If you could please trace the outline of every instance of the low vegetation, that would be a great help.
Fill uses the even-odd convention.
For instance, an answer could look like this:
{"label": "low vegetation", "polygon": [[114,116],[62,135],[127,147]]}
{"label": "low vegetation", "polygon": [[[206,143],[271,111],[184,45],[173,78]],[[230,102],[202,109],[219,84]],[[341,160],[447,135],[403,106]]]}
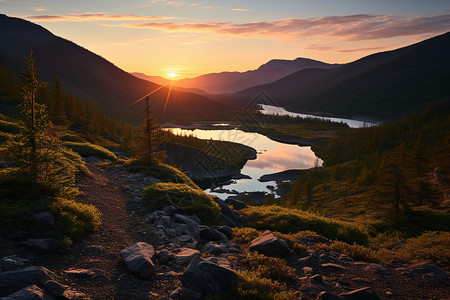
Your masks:
{"label": "low vegetation", "polygon": [[147,208],[150,211],[161,209],[165,206],[172,205],[176,207],[185,214],[190,215],[195,214],[202,220],[214,224],[219,224],[220,216],[220,209],[218,204],[214,201],[213,197],[207,194],[201,189],[186,184],[174,183],[169,182],[167,183],[156,183],[151,185],[144,190],[143,198],[146,202]]}
{"label": "low vegetation", "polygon": [[331,218],[322,217],[312,213],[295,209],[290,209],[272,205],[268,206],[257,207],[253,206],[243,210],[242,212],[247,215],[252,222],[252,226],[258,229],[268,229],[274,231],[278,231],[282,233],[295,233],[306,230],[310,230],[329,238],[344,241],[351,243],[365,244],[367,242],[369,235],[367,228],[357,223],[347,222]]}
{"label": "low vegetation", "polygon": [[88,157],[92,156],[101,159],[108,159],[112,161],[116,160],[117,159],[116,155],[107,149],[101,146],[93,144],[87,142],[83,143],[77,142],[65,142],[64,141],[63,146],[71,149],[79,154],[84,157]]}
{"label": "low vegetation", "polygon": [[261,234],[259,231],[253,228],[249,227],[239,228],[240,227],[236,227],[234,228],[233,229],[233,238],[236,243],[241,244],[245,244],[249,243],[254,239],[260,236]]}

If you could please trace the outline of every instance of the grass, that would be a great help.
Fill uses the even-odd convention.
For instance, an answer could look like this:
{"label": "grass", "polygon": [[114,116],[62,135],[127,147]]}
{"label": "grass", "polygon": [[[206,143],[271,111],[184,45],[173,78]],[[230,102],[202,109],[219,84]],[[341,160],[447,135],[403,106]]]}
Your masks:
{"label": "grass", "polygon": [[257,230],[253,228],[249,227],[242,228],[236,227],[234,228],[233,229],[233,237],[235,242],[239,244],[247,244],[251,242],[254,239],[260,236],[262,234]]}
{"label": "grass", "polygon": [[50,206],[50,210],[54,216],[57,226],[59,227],[63,234],[74,240],[78,240],[94,230],[96,226],[101,225],[100,213],[95,206],[81,203],[72,200],[62,199],[58,198]]}
{"label": "grass", "polygon": [[369,236],[367,229],[357,223],[352,223],[330,218],[322,217],[312,213],[296,209],[292,209],[275,206],[264,206],[260,207],[250,207],[241,211],[252,221],[252,227],[259,229],[268,229],[274,231],[278,231],[285,234],[290,233],[295,233],[300,231],[309,230],[313,231],[328,238],[335,239],[351,243],[366,244]]}
{"label": "grass", "polygon": [[132,159],[125,161],[124,166],[132,172],[139,172],[144,174],[150,176],[157,178],[165,182],[178,183],[185,184],[190,186],[194,188],[198,188],[198,186],[185,174],[176,168],[172,166],[162,163],[149,165],[149,164],[135,159]]}
{"label": "grass", "polygon": [[69,142],[64,142],[63,145],[64,146],[71,149],[79,154],[83,157],[86,157],[93,156],[100,159],[108,159],[114,161],[117,159],[116,155],[110,151],[105,148],[101,146],[89,143]]}
{"label": "grass", "polygon": [[172,205],[178,208],[183,214],[195,214],[202,220],[214,224],[220,224],[220,209],[218,204],[214,201],[213,197],[207,194],[202,190],[186,184],[169,183],[157,183],[151,185],[144,190],[143,198],[149,211],[160,209],[168,205]]}

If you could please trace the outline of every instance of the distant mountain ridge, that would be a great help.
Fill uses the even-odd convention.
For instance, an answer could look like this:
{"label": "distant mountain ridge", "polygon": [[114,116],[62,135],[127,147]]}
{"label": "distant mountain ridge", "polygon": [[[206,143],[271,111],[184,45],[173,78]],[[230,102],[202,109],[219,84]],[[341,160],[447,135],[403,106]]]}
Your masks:
{"label": "distant mountain ridge", "polygon": [[[65,90],[74,94],[82,99],[94,102],[107,112],[119,117],[138,121],[143,118],[143,103],[131,107],[127,106],[156,88],[160,85],[137,78],[122,70],[103,58],[79,46],[72,42],[56,36],[41,26],[22,19],[0,15],[0,64],[18,73],[24,69],[24,58],[29,50],[33,50],[36,64],[43,79],[52,83],[56,76],[60,78],[64,85]],[[188,115],[193,118],[204,115],[204,110],[212,110],[223,109],[223,105],[203,96],[173,90],[170,95],[170,101],[165,112],[163,112],[168,92],[166,87],[151,95],[151,106],[156,117],[161,119],[162,117],[176,119]]]}
{"label": "distant mountain ridge", "polygon": [[[226,72],[205,74],[194,78],[187,78],[174,81],[174,85],[181,88],[189,89],[196,88],[210,94],[231,94],[254,86],[273,82],[293,73],[305,69],[313,68],[328,69],[338,66],[338,64],[330,64],[306,58],[298,58],[293,60],[274,59],[262,65],[255,70],[251,70],[244,72]],[[153,81],[162,84],[168,80],[159,76],[148,76],[147,80]],[[139,73],[131,73],[136,77],[143,78]]]}
{"label": "distant mountain ridge", "polygon": [[372,119],[385,120],[408,114],[414,110],[425,107],[428,103],[445,99],[450,100],[450,38],[450,32],[409,46],[390,51],[373,54],[353,62],[329,69],[307,69],[296,72],[272,83],[256,86],[237,93],[231,98],[238,103],[246,103],[261,91],[265,91],[278,105],[292,111],[309,113],[321,115],[330,115],[363,119]]}

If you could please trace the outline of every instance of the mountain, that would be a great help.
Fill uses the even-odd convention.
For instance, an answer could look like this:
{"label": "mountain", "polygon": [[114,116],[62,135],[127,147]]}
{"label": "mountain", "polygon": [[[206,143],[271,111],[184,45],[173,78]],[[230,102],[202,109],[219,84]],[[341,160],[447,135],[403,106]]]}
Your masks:
{"label": "mountain", "polygon": [[261,66],[257,69],[244,72],[232,72],[212,73],[203,75],[193,78],[182,79],[174,82],[174,86],[185,88],[198,88],[210,94],[230,94],[258,85],[269,83],[275,81],[295,72],[305,69],[313,68],[328,69],[339,65],[329,64],[314,60],[305,58],[298,58],[294,60],[288,60],[274,59]]}
{"label": "mountain", "polygon": [[235,94],[233,99],[245,102],[251,99],[261,91],[265,91],[278,105],[293,111],[358,118],[374,118],[380,120],[385,120],[408,114],[412,111],[425,107],[429,102],[440,101],[446,99],[450,101],[450,39],[450,32],[409,46],[390,51],[373,54],[353,62],[330,69],[308,69],[299,71],[272,83],[253,87]]}
{"label": "mountain", "polygon": [[[124,71],[105,59],[79,46],[72,42],[56,36],[41,26],[22,19],[0,15],[0,65],[19,73],[24,67],[24,58],[29,50],[33,50],[36,63],[42,78],[52,83],[57,76],[63,83],[65,90],[74,94],[81,99],[93,102],[112,115],[136,121],[143,119],[143,101],[129,109],[128,105],[160,86],[154,83],[139,79]],[[224,106],[203,96],[177,91],[172,91],[164,114],[164,109],[169,88],[162,88],[151,95],[151,106],[155,116],[159,119],[179,120],[187,117],[193,119],[211,115],[204,112],[227,110]]]}
{"label": "mountain", "polygon": [[[172,80],[164,78],[165,77],[159,76],[150,76],[143,73],[136,72],[130,73],[130,74],[138,78],[151,82],[161,85],[166,85],[170,86],[172,82]],[[172,89],[179,91],[189,93],[193,93],[201,95],[208,95],[206,92],[200,89],[194,88],[187,88],[179,87],[174,84]]]}

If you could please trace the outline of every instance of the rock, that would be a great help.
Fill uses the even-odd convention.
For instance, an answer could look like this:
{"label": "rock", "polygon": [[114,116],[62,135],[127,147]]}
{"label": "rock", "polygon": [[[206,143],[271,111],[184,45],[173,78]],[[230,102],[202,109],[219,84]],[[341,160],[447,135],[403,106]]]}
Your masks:
{"label": "rock", "polygon": [[7,256],[3,257],[0,261],[0,270],[4,272],[6,271],[10,271],[19,269],[23,268],[31,262],[27,259],[24,259],[16,255],[11,255],[13,256]]}
{"label": "rock", "polygon": [[240,215],[238,219],[238,220],[240,224],[240,225],[245,226],[247,226],[249,222],[249,220],[246,216],[242,215]]}
{"label": "rock", "polygon": [[48,295],[40,288],[36,285],[31,285],[29,286],[24,288],[12,294],[7,297],[1,299],[10,300],[53,300],[54,298]]}
{"label": "rock", "polygon": [[207,241],[222,241],[227,240],[227,237],[219,231],[211,227],[207,226],[202,226],[202,225],[198,227],[199,234],[201,238]]}
{"label": "rock", "polygon": [[239,200],[228,197],[225,201],[228,205],[233,206],[234,209],[239,210],[243,209],[248,208],[248,205],[245,203]]}
{"label": "rock", "polygon": [[152,245],[143,242],[139,242],[121,251],[120,253],[125,262],[126,266],[134,273],[143,278],[147,278],[155,273],[155,266],[152,260],[155,255],[155,251]]}
{"label": "rock", "polygon": [[179,253],[175,253],[174,258],[175,263],[182,265],[185,264],[189,263],[194,257],[199,256],[201,255],[200,251],[194,249],[186,248],[179,248],[177,252]]}
{"label": "rock", "polygon": [[287,256],[290,254],[290,250],[289,246],[286,241],[277,237],[270,231],[265,231],[261,236],[251,241],[249,249],[252,251],[256,251],[265,255],[270,256]]}
{"label": "rock", "polygon": [[63,250],[61,243],[58,240],[50,238],[46,238],[48,239],[29,239],[19,245],[27,248],[35,252],[43,254],[57,253],[61,253]]}
{"label": "rock", "polygon": [[334,272],[342,272],[346,271],[346,267],[337,264],[331,263],[324,263],[326,264],[322,264],[322,268],[329,271]]}
{"label": "rock", "polygon": [[339,261],[346,263],[352,263],[355,261],[347,255],[345,254],[341,254],[338,259],[339,259]]}
{"label": "rock", "polygon": [[163,209],[163,210],[165,214],[169,216],[173,216],[177,211],[178,213],[178,209],[175,207],[171,205],[167,206]]}
{"label": "rock", "polygon": [[164,227],[165,228],[171,228],[172,226],[172,222],[170,217],[168,216],[161,216],[157,218],[155,222],[156,225],[160,225]]}
{"label": "rock", "polygon": [[323,277],[321,275],[317,274],[312,276],[308,279],[311,281],[313,281],[317,283],[322,284],[323,282]]}
{"label": "rock", "polygon": [[302,270],[303,270],[303,274],[306,275],[310,275],[314,273],[314,269],[311,267],[303,267]]}
{"label": "rock", "polygon": [[45,268],[40,266],[34,266],[12,271],[2,272],[0,274],[0,289],[6,289],[14,291],[31,285],[38,284],[43,284],[49,280],[53,280],[53,278],[57,276]]}
{"label": "rock", "polygon": [[233,228],[237,226],[237,222],[226,216],[222,214],[221,217],[221,221],[226,225],[230,227],[234,227]]}
{"label": "rock", "polygon": [[53,216],[50,212],[41,212],[34,215],[36,220],[37,225],[42,229],[45,230],[49,230],[54,228],[55,226],[55,222]]}
{"label": "rock", "polygon": [[365,269],[366,272],[377,274],[383,274],[387,273],[387,268],[379,264],[372,263],[368,265],[367,265]]}
{"label": "rock", "polygon": [[51,280],[46,282],[45,282],[44,286],[46,291],[52,296],[58,298],[65,298],[64,293],[69,287],[65,285],[63,285],[55,281]]}
{"label": "rock", "polygon": [[233,229],[230,227],[226,225],[222,225],[224,226],[220,226],[216,227],[216,229],[225,235],[228,239],[232,239],[233,235]]}
{"label": "rock", "polygon": [[194,217],[190,217],[183,215],[175,213],[173,218],[175,222],[181,223],[184,224],[188,224],[193,223],[194,225],[198,225],[202,222],[196,216]]}
{"label": "rock", "polygon": [[[238,217],[230,207],[224,202],[216,197],[214,199],[216,203],[218,203],[220,208],[223,215],[229,218],[234,222],[237,223],[239,222]],[[231,225],[227,224],[228,225],[230,226]]]}
{"label": "rock", "polygon": [[366,287],[364,288],[363,288],[346,293],[344,293],[339,295],[342,299],[347,300],[378,300],[380,299],[378,295],[370,287]]}
{"label": "rock", "polygon": [[233,295],[237,288],[237,276],[236,272],[230,269],[207,261],[196,256],[191,262],[181,277],[181,281],[184,287],[189,288],[200,293],[204,296],[208,295],[229,294]]}
{"label": "rock", "polygon": [[188,235],[182,235],[177,237],[176,237],[171,240],[174,243],[189,243],[194,241],[194,238],[192,236]]}
{"label": "rock", "polygon": [[191,300],[201,299],[201,294],[192,290],[188,288],[182,287],[180,287],[170,293],[169,297],[170,299],[189,300],[193,299]]}
{"label": "rock", "polygon": [[337,259],[333,256],[329,254],[325,253],[319,255],[319,259],[323,262],[327,263],[332,262],[334,263],[335,261],[337,264],[338,260],[339,259]]}
{"label": "rock", "polygon": [[323,292],[319,293],[315,299],[318,300],[338,300],[342,299],[338,296],[327,291],[321,291]]}
{"label": "rock", "polygon": [[447,271],[433,264],[425,262],[421,262],[409,266],[404,268],[399,268],[395,269],[395,271],[403,275],[409,275],[414,273],[419,274],[429,274],[428,278],[434,278],[439,280],[448,279],[448,275]]}
{"label": "rock", "polygon": [[204,246],[203,251],[214,255],[219,255],[225,253],[234,253],[239,252],[234,246],[229,243],[227,244],[221,244],[211,241]]}
{"label": "rock", "polygon": [[64,273],[73,280],[79,282],[85,282],[93,280],[95,278],[96,274],[94,271],[86,269],[67,269],[69,270],[65,270]]}
{"label": "rock", "polygon": [[302,267],[307,266],[312,267],[316,264],[315,260],[317,259],[312,256],[308,256],[306,257],[300,258],[298,261],[298,265]]}

